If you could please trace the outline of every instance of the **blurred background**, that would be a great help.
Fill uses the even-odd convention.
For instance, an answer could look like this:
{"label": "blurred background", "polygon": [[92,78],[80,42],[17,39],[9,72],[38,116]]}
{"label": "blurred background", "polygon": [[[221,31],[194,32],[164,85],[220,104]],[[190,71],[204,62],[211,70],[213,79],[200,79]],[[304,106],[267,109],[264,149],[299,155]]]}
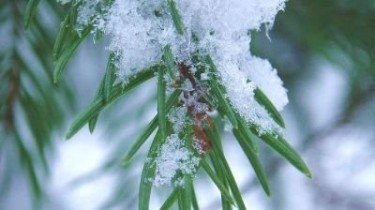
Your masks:
{"label": "blurred background", "polygon": [[[25,13],[26,1],[0,1],[0,208],[5,210],[52,209],[63,210],[88,209],[135,209],[142,164],[145,158],[148,145],[145,145],[132,164],[126,167],[121,166],[121,160],[141,131],[155,114],[155,81],[149,81],[115,103],[100,116],[96,130],[92,135],[85,127],[70,141],[64,141],[64,133],[75,116],[92,101],[104,73],[108,54],[105,50],[105,42],[93,44],[92,37],[82,44],[58,85],[52,84],[52,48],[60,23],[69,7],[59,5],[52,1],[41,1],[38,12],[29,29],[25,32],[23,20]],[[288,91],[290,102],[283,114],[286,120],[288,140],[306,160],[313,173],[313,179],[307,179],[265,146],[260,154],[270,180],[273,195],[270,199],[264,194],[254,177],[252,169],[229,133],[223,133],[226,153],[249,208],[255,210],[371,210],[375,209],[375,59],[375,0],[317,0],[313,1],[289,0],[285,10],[277,16],[273,29],[267,33],[263,30],[252,33],[251,51],[257,56],[268,59],[278,71]],[[203,173],[198,173],[195,183],[201,208],[209,210],[220,208],[219,192]],[[162,188],[154,190],[151,209],[157,209],[172,189]]]}

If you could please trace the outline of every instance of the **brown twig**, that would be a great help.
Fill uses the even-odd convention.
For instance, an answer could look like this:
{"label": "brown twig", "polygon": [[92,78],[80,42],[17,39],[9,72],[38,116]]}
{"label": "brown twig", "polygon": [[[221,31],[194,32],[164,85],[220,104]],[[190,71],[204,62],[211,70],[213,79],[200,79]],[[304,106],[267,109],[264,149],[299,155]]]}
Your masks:
{"label": "brown twig", "polygon": [[[192,86],[192,90],[184,90],[183,94],[185,102],[184,105],[186,106],[189,113],[192,117],[194,126],[194,134],[195,138],[193,143],[198,152],[203,154],[208,152],[211,148],[211,142],[204,130],[204,124],[211,125],[212,123],[212,119],[207,113],[207,111],[211,111],[213,109],[206,102],[203,97],[203,94],[205,94],[205,90],[195,76],[191,71],[189,66],[188,66],[183,63],[179,63],[178,65],[180,76],[180,81],[189,80]],[[201,109],[197,108],[197,104],[203,104],[207,106],[207,110],[205,109]],[[190,103],[191,98],[193,101],[193,103]]]}

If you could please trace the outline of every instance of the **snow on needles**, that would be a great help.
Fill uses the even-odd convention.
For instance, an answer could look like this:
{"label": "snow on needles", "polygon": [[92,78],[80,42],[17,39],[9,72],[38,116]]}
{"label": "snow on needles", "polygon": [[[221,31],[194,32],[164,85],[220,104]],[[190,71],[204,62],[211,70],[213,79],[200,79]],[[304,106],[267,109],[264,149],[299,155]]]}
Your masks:
{"label": "snow on needles", "polygon": [[[155,177],[152,181],[155,186],[170,185],[178,172],[185,174],[191,175],[195,173],[196,168],[199,163],[199,158],[194,156],[192,152],[187,149],[184,145],[184,141],[179,138],[177,134],[172,134],[167,138],[165,142],[160,149],[158,157],[155,159],[156,169]],[[176,179],[178,180],[174,180],[176,185],[182,184],[180,180]]]}
{"label": "snow on needles", "polygon": [[[115,0],[111,7],[103,15],[104,24],[98,24],[107,36],[109,42],[107,49],[118,54],[120,58],[119,64],[120,70],[119,74],[125,83],[128,77],[161,61],[163,47],[170,44],[177,61],[191,64],[192,56],[198,54],[209,54],[217,67],[221,78],[221,83],[226,87],[227,95],[233,106],[247,121],[258,125],[260,132],[268,132],[281,131],[279,127],[270,117],[266,110],[255,101],[253,90],[258,86],[270,99],[280,112],[288,102],[286,91],[276,71],[269,62],[251,55],[249,47],[251,39],[248,30],[259,30],[263,24],[268,30],[272,27],[276,14],[284,8],[286,0],[175,0],[185,28],[184,37],[178,34],[173,23],[166,0]],[[79,17],[92,16],[93,3],[83,3],[80,9]],[[99,2],[99,0],[81,0],[85,2]],[[96,22],[103,23],[96,18]],[[198,38],[192,40],[192,36]],[[86,9],[85,5],[91,6]]]}

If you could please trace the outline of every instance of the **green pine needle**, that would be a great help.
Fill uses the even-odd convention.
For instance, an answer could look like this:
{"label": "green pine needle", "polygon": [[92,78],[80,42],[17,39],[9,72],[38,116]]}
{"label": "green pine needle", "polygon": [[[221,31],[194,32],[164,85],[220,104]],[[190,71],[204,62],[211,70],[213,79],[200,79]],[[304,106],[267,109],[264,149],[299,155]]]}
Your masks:
{"label": "green pine needle", "polygon": [[62,50],[62,54],[58,58],[56,62],[55,67],[53,78],[53,83],[57,83],[59,78],[64,70],[67,64],[72,57],[83,40],[90,34],[91,28],[92,27],[88,27],[83,30],[81,35],[75,34],[75,35],[69,42],[65,44],[66,47]]}
{"label": "green pine needle", "polygon": [[281,115],[277,110],[270,100],[268,98],[262,91],[261,89],[257,88],[254,90],[255,98],[259,104],[263,105],[264,107],[277,124],[283,128],[285,128],[285,124],[283,119]]}
{"label": "green pine needle", "polygon": [[89,120],[88,124],[89,130],[89,131],[92,135],[94,131],[99,117],[99,114],[98,114],[94,116]]}
{"label": "green pine needle", "polygon": [[184,34],[184,25],[182,21],[182,19],[177,8],[176,3],[172,0],[168,0],[168,4],[171,15],[176,29],[179,34],[182,35]]}
{"label": "green pine needle", "polygon": [[178,195],[179,191],[178,187],[177,189],[174,189],[174,190],[166,200],[161,207],[160,210],[169,210],[177,200]]}
{"label": "green pine needle", "polygon": [[213,95],[217,98],[219,106],[223,111],[224,113],[228,118],[234,128],[238,128],[238,123],[235,114],[235,112],[231,106],[227,98],[224,93],[223,89],[219,84],[217,80],[218,80],[216,76],[214,76],[218,74],[217,69],[210,56],[207,56],[205,60],[207,63],[209,67],[209,69],[212,75],[209,81],[210,86],[212,95]]}
{"label": "green pine needle", "polygon": [[134,156],[137,152],[150,136],[156,129],[158,126],[158,116],[154,117],[152,121],[148,124],[146,128],[143,132],[132,146],[129,151],[123,159],[122,162],[123,165],[128,165],[133,158]]}
{"label": "green pine needle", "polygon": [[[223,171],[225,175],[231,190],[233,194],[233,196],[236,202],[239,209],[241,210],[245,210],[246,206],[244,202],[240,191],[229,165],[223,152],[221,148],[221,144],[220,139],[212,138],[211,139],[213,146],[213,152],[212,154],[214,159],[218,160]],[[210,127],[206,126],[206,131],[209,136],[214,136],[213,131]]]}
{"label": "green pine needle", "polygon": [[[123,165],[128,165],[136,153],[158,126],[158,116],[155,116],[153,119],[147,126],[143,132],[132,146],[129,151],[124,158],[122,162]],[[175,105],[178,100],[179,96],[182,92],[179,90],[175,90],[171,95],[167,102],[166,106],[166,110],[168,111],[173,107],[171,106]]]}
{"label": "green pine needle", "polygon": [[[227,190],[229,189],[228,186],[228,184],[226,178],[224,174],[224,171],[221,166],[219,161],[215,158],[214,157],[213,153],[211,152],[209,155],[214,168],[219,178],[224,185]],[[224,210],[228,210],[232,209],[232,207],[233,203],[228,202],[228,200],[222,195],[221,196],[222,209]]]}
{"label": "green pine needle", "polygon": [[237,115],[237,119],[239,123],[238,129],[236,129],[234,128],[235,131],[241,134],[244,138],[246,142],[249,146],[249,147],[253,153],[258,154],[258,148],[256,144],[255,137],[247,126],[247,124],[245,120],[238,114]]}
{"label": "green pine needle", "polygon": [[191,183],[192,187],[191,194],[192,192],[192,206],[194,210],[198,210],[200,209],[199,206],[197,198],[195,191],[195,187],[194,187],[193,183]]}
{"label": "green pine needle", "polygon": [[201,165],[203,169],[204,169],[207,174],[215,184],[218,188],[225,199],[232,204],[234,204],[234,202],[224,183],[222,183],[222,182],[218,175],[216,175],[212,169],[210,167],[206,161],[207,160],[201,159]]}
{"label": "green pine needle", "polygon": [[180,190],[181,190],[182,196],[182,202],[183,210],[191,210],[192,202],[192,180],[191,176],[187,175],[186,174],[183,178],[184,185],[183,186]]}
{"label": "green pine needle", "polygon": [[29,29],[28,28],[30,25],[31,21],[34,17],[37,11],[38,3],[39,5],[40,0],[29,0],[29,2],[27,4],[26,10],[24,18],[24,21],[25,29]]}
{"label": "green pine needle", "polygon": [[142,71],[136,75],[131,77],[126,85],[118,84],[113,87],[107,103],[105,103],[103,98],[98,98],[89,105],[74,121],[66,134],[66,139],[69,139],[83,127],[91,118],[95,116],[109,104],[117,99],[137,86],[153,77],[154,77],[155,73],[158,68],[157,65],[146,70]]}
{"label": "green pine needle", "polygon": [[166,133],[167,127],[166,129],[167,123],[166,99],[166,82],[164,76],[165,69],[161,67],[159,67],[158,74],[157,94],[157,103],[158,117],[158,121],[159,127],[161,134],[162,138],[165,139],[167,135]]}
{"label": "green pine needle", "polygon": [[174,57],[172,53],[172,51],[170,45],[168,45],[164,47],[163,52],[163,60],[166,67],[167,71],[172,79],[176,79],[176,71],[177,67],[176,66]]}
{"label": "green pine needle", "polygon": [[64,44],[64,41],[68,35],[69,32],[71,32],[70,29],[70,25],[67,23],[69,23],[70,15],[72,13],[68,13],[68,14],[61,23],[60,26],[59,31],[57,35],[56,39],[54,43],[53,52],[53,57],[54,61],[57,61],[61,54],[61,50]]}
{"label": "green pine needle", "polygon": [[280,136],[275,134],[267,134],[259,135],[256,129],[252,127],[252,131],[259,136],[261,140],[262,140],[268,145],[276,151],[282,156],[286,159],[297,169],[307,176],[307,177],[312,178],[312,174],[306,164],[297,152],[291,147],[287,141]]}
{"label": "green pine needle", "polygon": [[[99,116],[99,112],[98,114],[94,116],[89,120],[88,124],[89,130],[91,134],[94,132]],[[101,81],[95,97],[94,101],[99,98],[103,98],[104,100],[103,94],[104,96],[104,88],[105,76],[104,77]]]}
{"label": "green pine needle", "polygon": [[113,85],[115,81],[116,77],[115,72],[116,74],[117,67],[114,61],[116,58],[116,57],[115,53],[111,53],[108,59],[108,61],[105,76],[103,89],[104,95],[104,101],[107,102],[109,98]]}
{"label": "green pine needle", "polygon": [[269,196],[271,196],[271,192],[267,179],[266,174],[263,169],[261,165],[260,161],[257,155],[253,152],[248,143],[247,139],[239,132],[235,130],[233,130],[233,132],[239,143],[241,147],[248,159],[251,164],[258,179],[265,193]]}
{"label": "green pine needle", "polygon": [[153,142],[152,143],[147,156],[148,161],[145,161],[142,172],[140,185],[138,197],[138,209],[141,210],[148,210],[149,208],[150,196],[151,198],[152,182],[149,180],[154,177],[155,172],[156,168],[154,162],[153,164],[153,160],[156,158],[157,152],[163,140],[160,132],[157,132],[157,133]]}

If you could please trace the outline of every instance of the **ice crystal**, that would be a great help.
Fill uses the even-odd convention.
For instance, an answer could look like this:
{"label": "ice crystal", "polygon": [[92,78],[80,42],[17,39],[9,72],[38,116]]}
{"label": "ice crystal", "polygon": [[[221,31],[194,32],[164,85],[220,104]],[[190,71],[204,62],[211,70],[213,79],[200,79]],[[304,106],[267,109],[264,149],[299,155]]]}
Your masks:
{"label": "ice crystal", "polygon": [[185,174],[190,174],[188,175],[194,174],[197,167],[199,163],[199,158],[194,156],[194,154],[185,147],[183,140],[180,139],[177,134],[172,134],[167,138],[165,143],[163,144],[155,161],[156,167],[156,172],[155,177],[153,180],[153,184],[156,186],[166,185],[170,185],[178,172]]}
{"label": "ice crystal", "polygon": [[[79,24],[89,24],[92,19],[105,21],[95,21],[97,26],[109,37],[107,49],[119,55],[119,65],[121,77],[125,83],[128,77],[161,61],[163,47],[169,44],[175,57],[179,63],[191,64],[192,56],[197,54],[204,55],[210,55],[218,69],[221,82],[226,88],[227,96],[233,106],[248,122],[256,124],[261,132],[280,131],[278,125],[272,121],[268,113],[254,98],[254,89],[259,88],[268,96],[280,112],[288,101],[285,90],[280,79],[277,75],[276,71],[269,62],[251,55],[249,47],[251,39],[249,35],[249,30],[259,30],[263,24],[268,30],[272,27],[276,14],[284,8],[286,0],[175,0],[178,9],[185,27],[184,37],[177,33],[166,0],[116,0],[102,18],[96,17],[94,13],[99,0],[85,0],[81,7],[78,19]],[[202,78],[206,81],[210,76],[205,73]]]}

